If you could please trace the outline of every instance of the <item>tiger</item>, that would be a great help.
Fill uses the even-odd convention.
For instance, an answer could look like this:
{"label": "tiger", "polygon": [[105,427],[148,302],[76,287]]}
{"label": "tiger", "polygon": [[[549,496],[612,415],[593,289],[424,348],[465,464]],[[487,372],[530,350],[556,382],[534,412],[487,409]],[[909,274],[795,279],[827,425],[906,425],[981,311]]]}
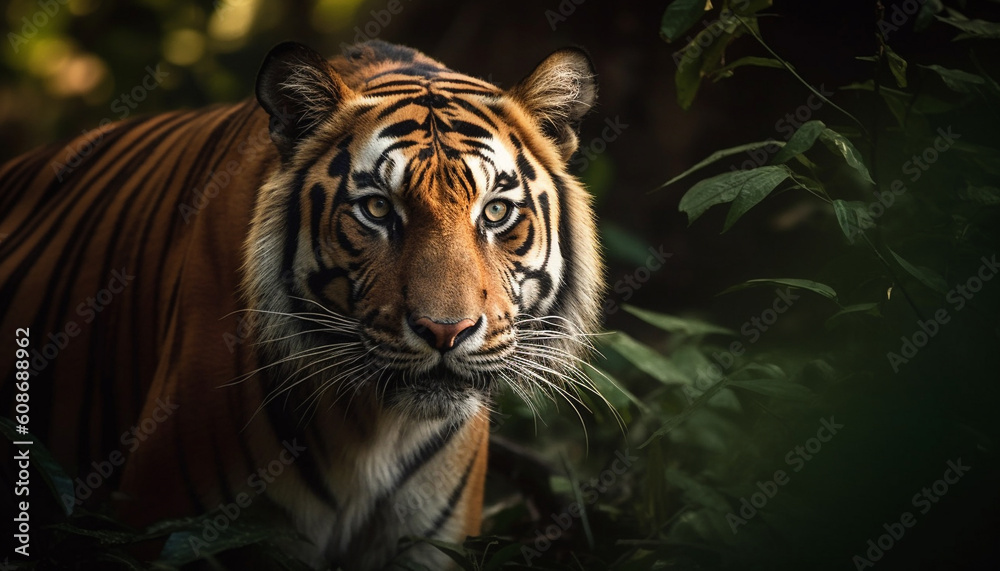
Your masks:
{"label": "tiger", "polygon": [[[400,541],[417,537],[458,543],[481,532],[490,424],[497,391],[506,388],[530,403],[544,397],[578,398],[579,391],[596,389],[581,371],[600,321],[603,268],[591,195],[569,170],[582,119],[596,105],[596,72],[585,50],[573,47],[555,51],[509,89],[455,71],[415,49],[374,40],[353,45],[331,59],[295,41],[279,44],[264,57],[251,100],[197,110],[168,112],[102,125],[65,144],[47,146],[7,162],[0,171],[0,319],[6,347],[17,328],[29,334],[31,433],[78,476],[76,494],[62,497],[67,508],[108,500],[122,519],[136,525],[238,506],[271,514],[298,534],[285,548],[313,568],[380,569],[399,560],[445,569],[450,559],[428,543]],[[16,368],[9,361],[3,369],[0,403],[14,403]],[[191,546],[209,549],[209,538],[194,535]]]}

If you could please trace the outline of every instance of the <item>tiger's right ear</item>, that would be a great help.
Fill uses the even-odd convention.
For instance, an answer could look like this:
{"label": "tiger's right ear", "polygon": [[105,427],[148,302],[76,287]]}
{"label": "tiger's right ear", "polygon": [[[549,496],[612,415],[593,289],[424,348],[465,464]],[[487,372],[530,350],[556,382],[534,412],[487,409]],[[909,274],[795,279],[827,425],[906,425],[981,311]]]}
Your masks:
{"label": "tiger's right ear", "polygon": [[329,63],[322,55],[308,47],[295,42],[284,42],[271,49],[264,59],[256,79],[256,96],[261,106],[270,116],[269,128],[270,136],[284,160],[290,156],[296,142],[311,131],[336,109],[345,98],[349,90]]}
{"label": "tiger's right ear", "polygon": [[589,56],[583,50],[576,48],[564,48],[553,53],[540,63],[531,74],[511,89],[509,93],[523,105],[541,125],[543,133],[554,142],[567,162],[579,146],[577,134],[582,117],[595,105],[597,87],[594,68]]}

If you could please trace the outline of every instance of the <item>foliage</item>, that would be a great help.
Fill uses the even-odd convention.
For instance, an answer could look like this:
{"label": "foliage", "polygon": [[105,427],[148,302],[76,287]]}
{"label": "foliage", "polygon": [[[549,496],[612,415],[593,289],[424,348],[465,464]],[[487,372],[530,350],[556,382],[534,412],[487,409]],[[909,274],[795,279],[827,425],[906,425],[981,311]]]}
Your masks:
{"label": "foliage", "polygon": [[[990,55],[997,24],[967,18],[952,7],[933,24],[935,2],[924,3],[916,20],[921,27],[951,25],[963,32],[953,38],[978,40],[958,61],[909,62],[879,36],[870,57],[871,75],[841,89],[857,95],[853,107],[864,111],[864,122],[817,91],[765,43],[756,18],[771,2],[724,2],[709,12],[704,1],[675,0],[665,11],[660,36],[675,42],[700,20],[708,23],[675,56],[678,105],[689,108],[704,78],[723,80],[748,65],[785,68],[822,101],[824,120],[805,121],[785,142],[771,139],[717,151],[662,186],[668,186],[748,152],[764,148],[769,160],[755,168],[725,171],[692,184],[678,204],[692,224],[715,205],[730,204],[722,231],[728,230],[754,207],[778,194],[799,193],[823,206],[824,225],[840,251],[817,270],[787,278],[760,277],[728,288],[720,294],[745,296],[763,310],[737,332],[698,320],[628,308],[639,320],[662,330],[647,344],[621,332],[602,338],[597,366],[628,388],[627,398],[612,400],[629,423],[626,436],[605,425],[588,426],[592,457],[571,481],[584,490],[615,456],[608,451],[628,449],[640,459],[586,510],[590,522],[575,521],[567,531],[554,526],[560,514],[537,513],[528,525],[505,526],[499,533],[522,543],[520,556],[507,547],[518,543],[469,544],[463,568],[607,569],[704,568],[763,569],[865,568],[879,560],[883,568],[952,567],[959,544],[970,562],[984,556],[985,546],[961,537],[970,530],[991,525],[975,500],[996,474],[994,404],[999,289],[989,281],[996,272],[999,161],[997,67]],[[958,482],[939,508],[914,495],[941,478],[950,461],[971,465],[980,475]],[[803,336],[754,345],[774,320],[799,320]],[[920,525],[889,548],[870,549],[909,510]],[[766,53],[725,62],[726,48],[743,35]],[[523,504],[508,507],[525,519]]]}

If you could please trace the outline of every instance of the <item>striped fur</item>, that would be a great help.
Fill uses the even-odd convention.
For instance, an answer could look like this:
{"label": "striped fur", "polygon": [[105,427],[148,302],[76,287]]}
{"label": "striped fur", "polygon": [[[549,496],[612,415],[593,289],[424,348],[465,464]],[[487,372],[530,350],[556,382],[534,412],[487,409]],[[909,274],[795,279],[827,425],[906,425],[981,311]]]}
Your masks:
{"label": "striped fur", "polygon": [[[576,148],[576,125],[595,100],[593,77],[588,59],[577,50],[557,51],[510,91],[455,72],[409,48],[370,41],[329,62],[301,45],[283,44],[270,53],[258,77],[257,101],[112,124],[69,143],[69,148],[87,150],[61,171],[67,151],[57,145],[26,154],[0,168],[0,279],[0,322],[5,335],[30,326],[33,348],[43,355],[51,334],[59,354],[37,362],[31,384],[33,431],[64,462],[86,474],[92,462],[122,451],[128,460],[89,500],[120,490],[120,512],[136,523],[211,510],[247,495],[256,507],[282,514],[311,542],[289,546],[316,568],[379,569],[397,555],[440,569],[448,559],[426,545],[397,554],[397,542],[407,535],[456,541],[479,532],[492,393],[505,385],[530,401],[540,395],[573,397],[587,382],[577,367],[597,322],[601,267],[588,195],[564,166]],[[0,402],[13,403],[13,365],[0,381]],[[445,331],[468,327],[444,344],[433,323]]]}

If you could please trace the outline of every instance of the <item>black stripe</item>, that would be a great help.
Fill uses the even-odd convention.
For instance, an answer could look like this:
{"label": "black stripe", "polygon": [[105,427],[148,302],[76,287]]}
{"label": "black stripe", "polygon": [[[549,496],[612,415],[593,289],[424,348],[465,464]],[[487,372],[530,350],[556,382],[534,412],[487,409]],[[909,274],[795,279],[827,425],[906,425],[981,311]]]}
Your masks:
{"label": "black stripe", "polygon": [[533,182],[536,178],[537,174],[534,168],[527,159],[523,151],[524,150],[519,150],[516,161],[518,169],[522,176],[521,177]]}
{"label": "black stripe", "polygon": [[378,134],[378,138],[399,138],[410,134],[417,130],[421,127],[421,124],[414,120],[408,119],[389,126],[385,128]]}
{"label": "black stripe", "polygon": [[[177,463],[181,481],[188,496],[197,513],[202,513],[206,511],[190,470],[191,464],[186,457],[184,444],[183,431],[178,428],[182,425],[181,415],[185,413],[183,406],[184,401],[181,391],[182,385],[178,379],[174,379],[177,383],[173,396],[176,400],[178,408],[172,412],[173,417],[175,440],[177,455]],[[179,352],[183,344],[176,339],[171,339],[171,350],[168,356],[169,362],[175,363],[180,362]],[[181,319],[178,317],[173,317],[173,319]]]}
{"label": "black stripe", "polygon": [[328,167],[328,175],[332,177],[341,177],[346,178],[350,171],[351,157],[348,148],[352,141],[353,137],[349,136],[338,144],[339,151],[331,161]]}
{"label": "black stripe", "polygon": [[568,190],[565,182],[560,176],[553,176],[560,209],[560,219],[558,223],[558,236],[560,252],[563,259],[559,291],[557,293],[553,309],[558,316],[564,314],[565,306],[568,302],[567,297],[576,289],[576,279],[575,260],[572,249],[570,221],[566,211],[568,200]]}
{"label": "black stripe", "polygon": [[34,151],[11,160],[3,167],[13,169],[8,173],[2,173],[4,197],[0,204],[0,212],[10,212],[15,204],[21,201],[22,197],[31,188],[30,180],[35,179],[42,167],[46,166],[60,149],[53,145],[48,147]]}
{"label": "black stripe", "polygon": [[[102,442],[113,442],[118,423],[118,413],[121,408],[115,400],[119,392],[116,388],[121,373],[116,366],[116,360],[112,358],[112,370],[105,373],[103,361],[91,366],[95,356],[108,357],[107,353],[99,350],[108,338],[103,330],[110,325],[109,320],[98,320],[91,338],[86,370],[96,372],[101,379],[101,391],[104,396],[101,410]],[[152,167],[154,174],[149,181],[144,180],[134,185],[133,190],[120,210],[114,224],[103,255],[104,263],[100,276],[107,276],[117,269],[120,261],[116,259],[115,253],[122,250],[122,244],[133,243],[134,237],[123,239],[122,235],[129,226],[128,220],[143,219],[135,212],[142,197],[153,195],[148,187],[155,179],[156,167]],[[152,139],[152,143],[145,146],[142,153],[126,166],[108,186],[117,189],[125,189],[142,166],[149,163],[148,157],[160,156],[164,141],[188,125],[201,119],[205,115],[198,113],[190,115],[188,119],[164,126],[161,134]],[[231,148],[235,132],[224,145],[206,144],[202,148]],[[157,194],[160,200],[170,190],[170,186],[165,184]],[[233,122],[231,116],[216,130],[220,133]],[[126,261],[135,264],[147,258],[140,253],[138,257]],[[221,164],[221,156],[215,162],[212,170]],[[129,291],[128,296],[137,297],[138,292]],[[126,266],[125,271],[138,271]],[[146,242],[139,242],[140,247],[145,246]],[[116,309],[117,315],[124,313]],[[117,182],[118,177],[122,178],[121,183]],[[144,224],[147,228],[153,224]],[[131,321],[135,324],[135,315]],[[161,214],[154,210],[154,215]]]}
{"label": "black stripe", "polygon": [[415,100],[415,98],[404,98],[393,103],[381,111],[377,116],[377,120],[381,120],[402,108],[412,104]]}
{"label": "black stripe", "polygon": [[320,253],[322,250],[320,242],[320,235],[323,215],[326,205],[326,189],[319,183],[314,183],[310,191],[309,196],[311,212],[310,213],[310,224],[312,251],[317,262],[321,263],[321,258]]}
{"label": "black stripe", "polygon": [[491,128],[495,131],[498,130],[497,124],[493,120],[493,119],[477,106],[467,100],[460,98],[455,98],[451,101],[458,106],[463,108],[472,113],[485,122]]}
{"label": "black stripe", "polygon": [[286,231],[282,263],[282,275],[289,276],[294,276],[294,263],[298,247],[299,229],[302,222],[301,217],[301,194],[305,184],[305,178],[317,159],[313,159],[304,167],[297,172],[286,201],[285,219]]}
{"label": "black stripe", "polygon": [[415,454],[407,459],[403,464],[403,469],[393,485],[389,486],[377,503],[381,503],[393,495],[412,477],[415,472],[433,458],[452,438],[462,427],[466,423],[464,419],[446,426],[433,436],[422,443]]}
{"label": "black stripe", "polygon": [[[181,186],[181,192],[173,197],[176,202],[171,208],[176,208],[182,201],[190,203],[191,199],[183,195],[184,189],[190,189],[193,196],[193,184],[198,173],[204,173],[205,165],[211,157],[211,153],[197,153],[194,164],[187,170],[187,174]],[[163,257],[159,261],[156,275],[152,282],[159,287],[164,284],[163,275],[167,266],[165,259],[171,252],[175,234],[180,228],[183,220],[176,216],[171,219],[173,223],[169,225],[164,243]],[[212,148],[221,137],[226,126],[223,124],[215,127],[206,139],[201,148]],[[256,104],[247,102],[244,108],[247,118],[260,108]],[[170,300],[170,311],[172,311],[177,299],[176,288]],[[159,325],[155,320],[159,315],[154,315],[154,330],[161,331]],[[174,279],[180,280],[179,274]],[[249,121],[242,121],[241,124],[245,124]],[[265,160],[261,160],[262,165]]]}
{"label": "black stripe", "polygon": [[466,136],[474,138],[491,138],[491,132],[482,127],[466,121],[456,119],[451,122],[451,127],[454,131]]}
{"label": "black stripe", "polygon": [[[338,501],[332,494],[326,483],[325,469],[317,463],[317,455],[307,450],[296,459],[295,464],[303,481],[315,496],[333,510],[338,510]],[[268,417],[274,428],[279,441],[285,441],[305,434],[291,425],[289,415],[282,410],[281,404],[285,399],[273,399],[266,406]],[[324,444],[321,440],[310,444],[323,448]]]}
{"label": "black stripe", "polygon": [[524,256],[529,251],[533,244],[534,240],[534,233],[535,231],[534,226],[529,224],[527,228],[527,235],[524,240],[523,244],[517,248],[514,252],[515,255],[520,256]]}
{"label": "black stripe", "polygon": [[418,95],[424,92],[424,88],[419,88],[417,89],[408,89],[380,91],[366,91],[364,95],[371,97],[385,97],[397,95]]}
{"label": "black stripe", "polygon": [[432,526],[424,535],[424,537],[433,538],[452,514],[458,502],[467,486],[469,477],[480,452],[478,449],[468,464],[459,482],[453,490],[449,497],[447,502],[433,522]]}

